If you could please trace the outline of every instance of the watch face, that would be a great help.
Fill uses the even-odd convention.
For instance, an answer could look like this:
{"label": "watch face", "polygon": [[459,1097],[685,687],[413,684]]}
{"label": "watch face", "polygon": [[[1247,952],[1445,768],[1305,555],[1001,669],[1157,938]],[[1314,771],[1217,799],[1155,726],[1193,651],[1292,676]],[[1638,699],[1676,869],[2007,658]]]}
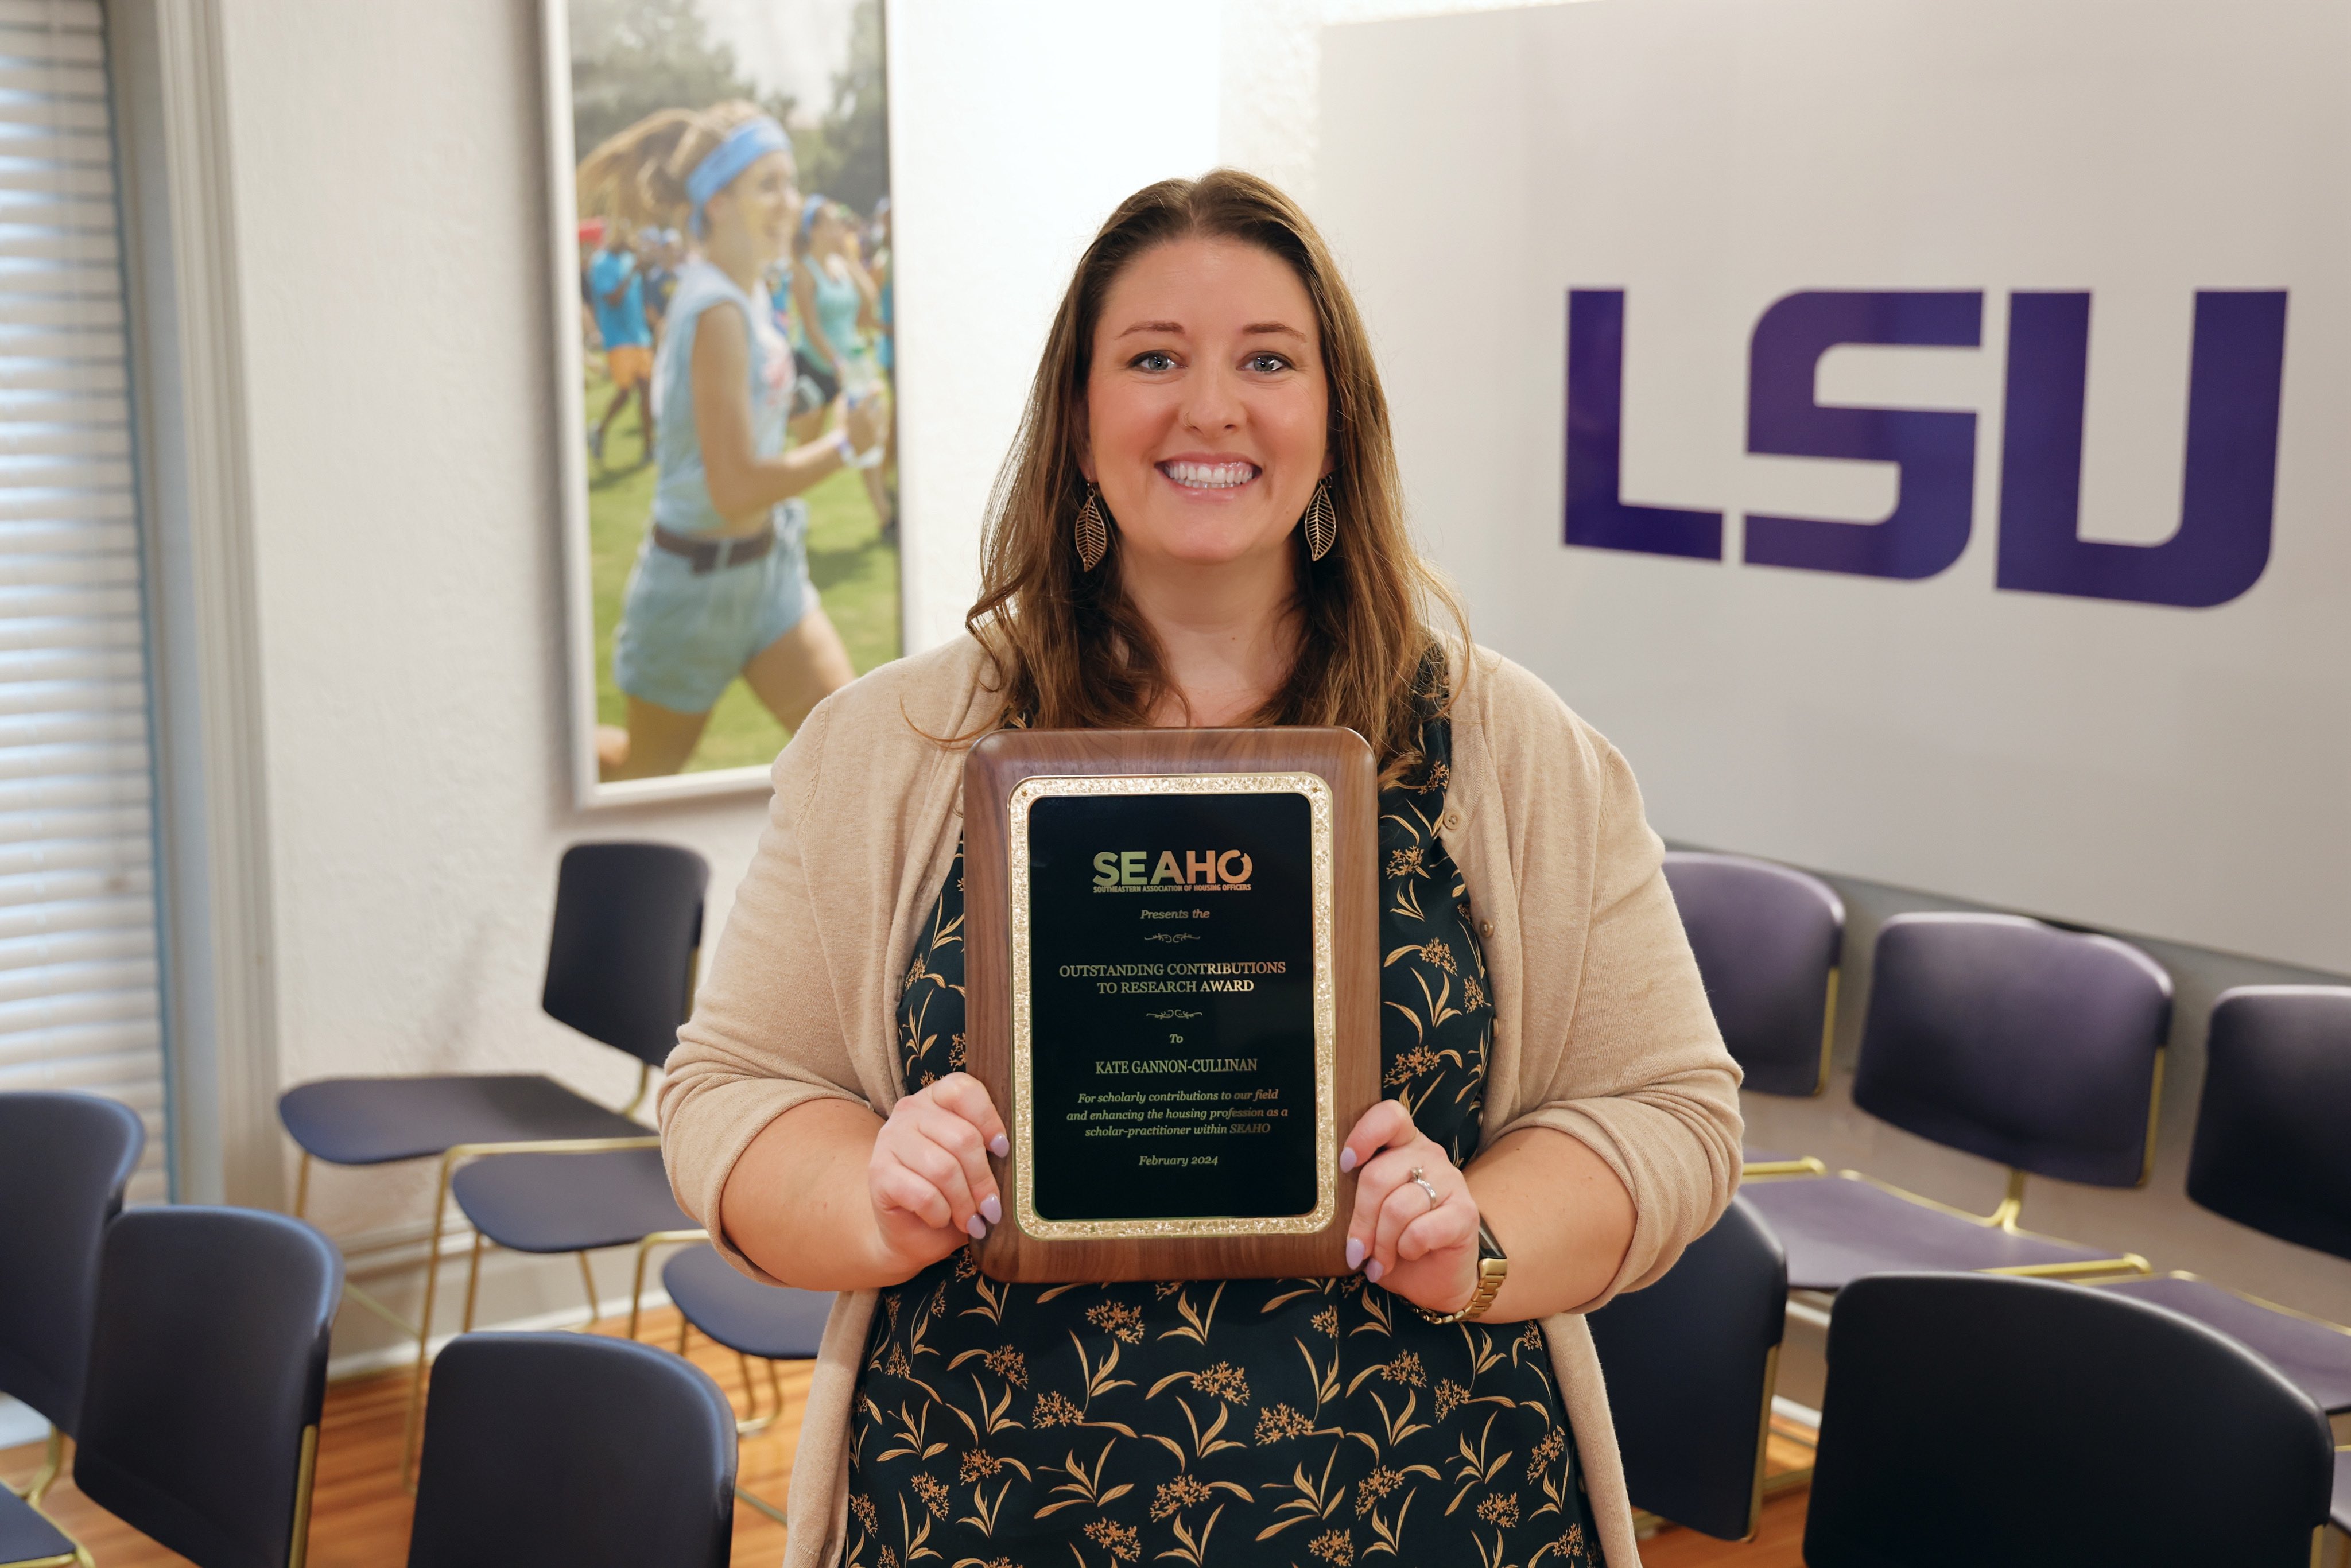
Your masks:
{"label": "watch face", "polygon": [[1507,1257],[1482,1218],[1479,1229],[1479,1239],[1481,1257],[1488,1257],[1506,1260]]}

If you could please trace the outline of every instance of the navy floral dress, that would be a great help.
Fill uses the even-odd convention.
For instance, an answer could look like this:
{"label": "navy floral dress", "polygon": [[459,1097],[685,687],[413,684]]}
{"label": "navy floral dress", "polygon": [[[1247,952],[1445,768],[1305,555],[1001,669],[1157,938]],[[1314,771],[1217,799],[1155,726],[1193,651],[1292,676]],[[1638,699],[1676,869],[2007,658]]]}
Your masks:
{"label": "navy floral dress", "polygon": [[[1316,1567],[1369,1562],[1587,1568],[1601,1559],[1573,1437],[1536,1324],[1432,1324],[1411,1303],[1356,1277],[1022,1286],[987,1279],[966,1249],[882,1295],[852,1416],[849,1568],[1108,1568],[1147,1562]],[[1450,726],[1440,715],[1423,726],[1424,765],[1381,798],[1384,1085],[1458,1165],[1476,1149],[1492,1018],[1481,946],[1462,878],[1437,835],[1449,775]],[[965,1065],[960,851],[903,985],[896,1015],[903,1071],[910,1092]]]}

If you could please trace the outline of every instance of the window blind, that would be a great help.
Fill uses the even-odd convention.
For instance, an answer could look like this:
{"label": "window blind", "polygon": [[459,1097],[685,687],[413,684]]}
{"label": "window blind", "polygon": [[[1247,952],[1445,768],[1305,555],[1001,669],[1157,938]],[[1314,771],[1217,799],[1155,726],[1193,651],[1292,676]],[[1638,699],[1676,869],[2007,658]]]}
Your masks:
{"label": "window blind", "polygon": [[141,554],[132,464],[125,304],[102,17],[95,0],[0,0],[0,1090],[71,1089],[119,1098],[141,1113],[150,1135],[131,1194],[135,1202],[166,1196],[165,1087],[152,857],[154,838]]}

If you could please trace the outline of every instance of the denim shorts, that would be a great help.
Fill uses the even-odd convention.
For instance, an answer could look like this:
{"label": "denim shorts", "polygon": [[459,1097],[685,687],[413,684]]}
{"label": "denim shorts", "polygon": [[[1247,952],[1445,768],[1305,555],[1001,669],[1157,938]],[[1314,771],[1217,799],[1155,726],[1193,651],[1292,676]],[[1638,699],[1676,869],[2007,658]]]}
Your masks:
{"label": "denim shorts", "polygon": [[807,508],[797,498],[778,508],[776,546],[761,559],[696,573],[690,559],[655,547],[649,533],[638,554],[626,591],[614,653],[615,682],[626,695],[682,713],[706,713],[755,654],[799,624],[817,598],[806,565]]}

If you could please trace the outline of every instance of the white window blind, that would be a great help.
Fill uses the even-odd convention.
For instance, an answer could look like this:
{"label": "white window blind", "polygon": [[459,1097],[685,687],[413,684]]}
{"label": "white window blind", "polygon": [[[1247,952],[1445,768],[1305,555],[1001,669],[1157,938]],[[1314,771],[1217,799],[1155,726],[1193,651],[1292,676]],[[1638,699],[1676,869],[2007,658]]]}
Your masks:
{"label": "white window blind", "polygon": [[141,1113],[150,1134],[132,1199],[165,1196],[165,1092],[152,870],[153,824],[141,545],[133,480],[125,309],[102,17],[95,0],[0,0],[0,1090],[73,1089],[120,1098]]}

